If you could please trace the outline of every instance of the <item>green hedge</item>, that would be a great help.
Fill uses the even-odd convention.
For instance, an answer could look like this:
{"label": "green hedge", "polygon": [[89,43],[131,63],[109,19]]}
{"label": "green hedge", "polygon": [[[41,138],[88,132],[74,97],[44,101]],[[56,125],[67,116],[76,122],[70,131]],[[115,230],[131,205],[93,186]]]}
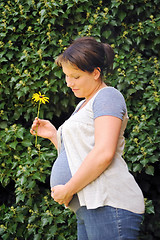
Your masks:
{"label": "green hedge", "polygon": [[29,130],[33,120],[37,113],[37,106],[32,99],[32,94],[39,91],[50,99],[49,103],[41,106],[40,117],[51,120],[57,127],[68,117],[77,101],[71,92],[66,86],[62,72],[54,63],[55,58],[68,46],[71,41],[80,36],[93,36],[97,39],[111,44],[115,52],[114,74],[110,75],[107,80],[122,92],[126,100],[130,119],[126,133],[126,145],[124,157],[128,164],[130,170],[134,175],[142,189],[146,200],[146,212],[139,239],[155,240],[160,238],[160,218],[158,213],[160,209],[160,201],[158,197],[160,193],[160,189],[158,185],[160,172],[159,161],[159,104],[160,98],[159,94],[160,78],[159,64],[160,48],[160,8],[157,0],[113,0],[109,1],[73,0],[22,0],[4,1],[0,0],[0,119],[0,189],[1,193],[0,202],[0,237],[5,240],[15,240],[32,239],[36,240],[49,239],[76,239],[76,223],[74,214],[53,201],[50,196],[49,175],[57,153],[49,141],[38,138],[38,148],[34,146],[34,137],[30,135]]}

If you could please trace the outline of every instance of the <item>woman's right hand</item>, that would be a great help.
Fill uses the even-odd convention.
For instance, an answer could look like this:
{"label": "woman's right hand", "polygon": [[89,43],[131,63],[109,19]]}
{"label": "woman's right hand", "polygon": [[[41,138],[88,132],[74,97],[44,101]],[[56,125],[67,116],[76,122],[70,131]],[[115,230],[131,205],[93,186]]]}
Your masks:
{"label": "woman's right hand", "polygon": [[46,120],[38,119],[40,118],[35,118],[35,120],[33,122],[32,126],[30,130],[30,132],[32,135],[36,135],[37,132],[37,136],[41,136],[40,137],[49,139],[57,148],[57,132],[56,128],[52,125],[50,121]]}

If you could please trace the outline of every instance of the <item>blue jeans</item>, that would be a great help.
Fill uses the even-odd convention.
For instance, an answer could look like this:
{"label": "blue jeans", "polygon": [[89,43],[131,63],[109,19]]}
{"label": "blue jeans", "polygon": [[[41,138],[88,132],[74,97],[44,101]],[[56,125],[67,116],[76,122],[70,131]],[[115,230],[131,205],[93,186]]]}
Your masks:
{"label": "blue jeans", "polygon": [[127,240],[131,239],[134,240],[138,239],[138,235],[141,223],[143,218],[143,214],[138,214],[125,210],[108,206],[101,207],[96,209],[88,209],[84,206],[78,209],[76,213],[77,219],[78,240]]}

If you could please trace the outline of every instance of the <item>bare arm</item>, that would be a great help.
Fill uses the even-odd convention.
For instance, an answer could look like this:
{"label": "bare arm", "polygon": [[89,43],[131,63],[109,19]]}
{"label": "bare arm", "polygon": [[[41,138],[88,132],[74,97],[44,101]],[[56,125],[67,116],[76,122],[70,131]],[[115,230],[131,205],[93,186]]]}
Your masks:
{"label": "bare arm", "polygon": [[[95,119],[95,145],[93,149],[87,156],[82,163],[80,167],[71,179],[63,186],[57,186],[53,188],[54,193],[53,195],[54,199],[64,203],[68,205],[67,198],[69,202],[69,200],[73,195],[81,190],[90,183],[98,177],[99,177],[101,173],[105,171],[112,161],[116,150],[119,135],[122,121],[118,118],[110,116],[102,116]],[[66,195],[63,200],[61,194]]]}
{"label": "bare arm", "polygon": [[57,149],[58,144],[57,139],[57,131],[55,127],[49,122],[51,121],[46,120],[38,119],[40,118],[35,118],[35,119],[30,130],[30,132],[32,135],[36,135],[36,131],[37,132],[37,136],[38,136],[49,139],[54,145]]}

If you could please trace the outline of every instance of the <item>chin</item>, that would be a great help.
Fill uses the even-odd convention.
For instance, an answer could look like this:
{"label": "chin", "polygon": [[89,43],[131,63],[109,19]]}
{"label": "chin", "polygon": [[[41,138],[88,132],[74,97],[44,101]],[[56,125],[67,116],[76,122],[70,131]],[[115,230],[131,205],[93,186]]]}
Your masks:
{"label": "chin", "polygon": [[74,95],[78,98],[84,98],[84,96],[79,94],[74,93]]}

